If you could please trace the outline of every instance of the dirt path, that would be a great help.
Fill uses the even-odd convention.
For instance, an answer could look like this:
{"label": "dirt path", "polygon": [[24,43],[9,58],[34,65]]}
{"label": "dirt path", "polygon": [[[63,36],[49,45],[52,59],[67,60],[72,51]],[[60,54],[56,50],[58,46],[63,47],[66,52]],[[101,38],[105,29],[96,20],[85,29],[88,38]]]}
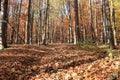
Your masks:
{"label": "dirt path", "polygon": [[39,46],[21,45],[12,45],[7,49],[0,51],[0,79],[3,80],[107,80],[107,78],[109,78],[108,80],[112,79],[114,77],[111,77],[113,73],[116,75],[120,74],[115,72],[117,71],[118,73],[118,67],[120,64],[120,59],[118,58],[111,60],[109,58],[105,57],[101,57],[94,55],[94,52],[93,52],[82,50],[74,45],[62,44],[59,44],[55,45]]}

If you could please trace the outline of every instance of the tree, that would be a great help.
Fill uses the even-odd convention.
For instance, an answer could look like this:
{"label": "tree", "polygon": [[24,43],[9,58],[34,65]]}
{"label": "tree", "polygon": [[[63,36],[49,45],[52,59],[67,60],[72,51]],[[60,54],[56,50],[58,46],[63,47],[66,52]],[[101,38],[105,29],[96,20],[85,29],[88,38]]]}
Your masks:
{"label": "tree", "polygon": [[[8,15],[8,0],[4,0],[3,4],[1,2],[1,0],[0,0],[0,22],[1,20],[0,25],[0,49],[5,48],[7,48],[7,29]],[[2,11],[2,6],[1,5],[3,5],[3,10]]]}
{"label": "tree", "polygon": [[26,38],[25,42],[26,44],[30,44],[30,33],[31,21],[31,4],[32,4],[31,0],[29,0],[28,9],[28,16],[27,20],[26,33]]}
{"label": "tree", "polygon": [[86,31],[83,18],[83,17],[82,4],[82,0],[79,2],[79,8],[80,16],[79,14],[80,18],[82,31],[82,35],[80,36],[82,36],[82,40],[85,41],[86,39]]}
{"label": "tree", "polygon": [[72,33],[71,20],[71,3],[70,5],[71,1],[70,0],[66,0],[68,11],[68,42],[71,43],[72,41]]}
{"label": "tree", "polygon": [[1,0],[0,1],[0,49],[4,48],[3,47],[2,36],[2,23],[3,15],[3,11],[1,10],[2,6],[1,8],[2,3],[1,5]]}
{"label": "tree", "polygon": [[111,19],[112,14],[112,10],[110,10],[110,6],[111,7],[109,3],[109,0],[106,0],[108,12],[108,13],[107,17],[108,15],[107,19],[109,23],[109,27],[108,25],[109,29],[108,27],[109,31],[109,36],[110,34],[109,38],[110,42],[110,47],[111,49],[115,49],[115,45],[114,34],[113,27],[114,27],[112,23],[112,17]]}
{"label": "tree", "polygon": [[93,1],[94,0],[89,0],[90,12],[90,25],[91,33],[91,37],[92,41],[96,42],[94,41],[96,40],[95,37],[96,39],[94,26],[93,18],[94,20],[93,15],[93,3],[92,5]]}
{"label": "tree", "polygon": [[16,26],[17,24],[16,29],[17,27],[16,32],[16,36],[15,43],[18,43],[18,36],[20,24],[21,11],[22,4],[22,0],[21,0],[19,4],[18,2],[18,6],[17,4],[18,8],[17,10],[18,14],[17,18],[17,22]]}
{"label": "tree", "polygon": [[[100,38],[102,42],[104,44],[106,44],[110,43],[110,45],[112,45],[116,43],[116,41],[119,37],[119,19],[120,21],[118,9],[119,9],[119,4],[118,0],[91,0],[40,0],[38,3],[38,0],[21,0],[13,1],[15,0],[10,0],[10,12],[9,21],[6,14],[7,12],[7,9],[3,11],[5,14],[1,15],[1,20],[2,19],[4,15],[4,20],[10,22],[11,27],[8,27],[8,34],[6,33],[7,31],[5,31],[7,27],[3,27],[4,30],[0,33],[4,32],[6,34],[3,36],[8,36],[8,42],[14,43],[13,42],[17,43],[19,42],[29,44],[35,43],[40,45],[41,44],[47,44],[50,42],[70,42],[74,42],[74,44],[78,43],[80,41],[87,41],[96,43],[100,43]],[[1,26],[7,26],[7,25],[4,21],[3,23],[2,21]],[[6,4],[7,3],[3,3],[5,4],[3,8],[5,8]],[[113,41],[114,39],[114,43],[112,43]],[[6,41],[7,37],[6,40],[4,37],[5,41]],[[23,17],[24,14],[24,19]],[[116,36],[115,34],[116,31]],[[117,39],[116,37],[117,34]]]}
{"label": "tree", "polygon": [[74,33],[74,44],[75,44],[80,41],[80,33],[79,22],[78,9],[78,0],[74,0],[74,16],[75,20]]}
{"label": "tree", "polygon": [[49,0],[46,0],[46,7],[45,12],[44,16],[45,14],[44,21],[44,27],[43,34],[44,32],[43,36],[44,34],[43,43],[44,45],[48,44],[48,36],[47,31],[48,33],[48,27],[50,26],[47,25],[48,23],[49,9]]}

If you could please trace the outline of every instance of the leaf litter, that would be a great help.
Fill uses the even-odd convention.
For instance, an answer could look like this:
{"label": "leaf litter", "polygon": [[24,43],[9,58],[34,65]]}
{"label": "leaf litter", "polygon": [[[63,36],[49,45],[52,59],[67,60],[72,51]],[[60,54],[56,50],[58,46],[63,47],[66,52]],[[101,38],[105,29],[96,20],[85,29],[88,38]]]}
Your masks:
{"label": "leaf litter", "polygon": [[49,45],[45,46],[41,45],[42,46],[28,45],[9,45],[11,46],[7,49],[0,51],[0,80],[119,80],[120,78],[120,57],[116,57],[112,59],[111,59],[107,56],[102,57],[94,54],[96,53],[93,53],[95,52],[83,50],[74,45],[62,44],[59,44],[55,45]]}

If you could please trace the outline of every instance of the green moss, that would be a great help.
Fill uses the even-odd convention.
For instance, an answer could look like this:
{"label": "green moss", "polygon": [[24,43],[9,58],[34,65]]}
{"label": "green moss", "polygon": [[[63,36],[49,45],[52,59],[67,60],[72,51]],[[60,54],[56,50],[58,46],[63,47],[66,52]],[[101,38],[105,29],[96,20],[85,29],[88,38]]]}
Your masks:
{"label": "green moss", "polygon": [[118,75],[117,71],[116,73],[112,73],[111,76],[112,80],[117,80],[118,76]]}
{"label": "green moss", "polygon": [[78,42],[77,45],[78,46],[82,48],[85,48],[88,49],[86,48],[91,49],[95,47],[96,46],[92,43],[87,41],[80,41],[82,42]]}

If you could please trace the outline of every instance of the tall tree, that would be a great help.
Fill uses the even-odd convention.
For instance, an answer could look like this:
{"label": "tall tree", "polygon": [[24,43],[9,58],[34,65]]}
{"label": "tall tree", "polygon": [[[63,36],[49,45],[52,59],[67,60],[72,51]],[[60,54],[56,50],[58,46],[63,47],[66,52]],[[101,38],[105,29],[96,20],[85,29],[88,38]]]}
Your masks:
{"label": "tall tree", "polygon": [[90,23],[91,35],[92,41],[95,41],[96,36],[95,35],[94,25],[93,18],[94,20],[93,15],[93,3],[92,5],[93,1],[94,0],[89,0],[90,12]]}
{"label": "tall tree", "polygon": [[[115,43],[114,34],[114,30],[113,27],[114,29],[113,17],[112,18],[113,14],[113,9],[110,7],[114,5],[112,5],[112,0],[110,3],[109,0],[107,0],[108,13],[108,17],[109,25],[109,33],[110,37],[109,35],[110,43],[110,47],[111,49],[115,49]],[[110,4],[111,4],[111,5],[110,6]]]}
{"label": "tall tree", "polygon": [[20,3],[18,3],[17,7],[18,5],[18,11],[17,9],[18,13],[17,20],[17,24],[16,29],[17,27],[16,32],[16,36],[15,43],[18,43],[18,36],[20,23],[21,11],[22,4],[22,0],[21,0]]}
{"label": "tall tree", "polygon": [[78,8],[78,0],[74,0],[74,16],[75,20],[74,33],[74,44],[75,44],[80,41],[80,34],[79,21]]}
{"label": "tall tree", "polygon": [[105,6],[106,8],[105,1],[103,0],[101,0],[102,5],[101,12],[102,25],[102,29],[101,34],[102,32],[101,36],[102,40],[101,38],[103,44],[106,44],[107,42],[107,30],[106,26],[107,28],[106,24],[107,26],[106,21],[106,13]]}
{"label": "tall tree", "polygon": [[109,16],[111,16],[110,7],[109,0],[106,0],[106,5],[107,17],[108,25],[109,35],[110,47],[111,49],[115,49],[114,36],[113,28],[112,24],[111,20],[112,21],[111,19],[113,19]]}
{"label": "tall tree", "polygon": [[26,38],[25,43],[28,44],[30,43],[30,33],[31,21],[31,4],[32,4],[31,0],[29,0],[28,9],[28,16],[27,20],[26,33]]}
{"label": "tall tree", "polygon": [[72,41],[72,33],[71,20],[71,3],[70,5],[71,1],[70,0],[66,0],[68,11],[68,19],[67,17],[68,21],[68,42],[71,43]]}
{"label": "tall tree", "polygon": [[[4,0],[3,4],[1,2],[1,0],[0,0],[0,49],[8,47],[7,46],[7,29],[8,15],[8,0]],[[3,5],[3,10],[2,11],[2,6],[1,5]]]}
{"label": "tall tree", "polygon": [[34,1],[31,6],[31,14],[30,27],[30,39],[29,43],[32,44],[33,40],[33,30],[34,18]]}
{"label": "tall tree", "polygon": [[82,31],[82,35],[81,35],[83,39],[81,40],[86,41],[86,29],[83,17],[83,14],[84,12],[82,8],[83,4],[82,6],[82,0],[80,0],[79,4],[80,10],[79,8],[80,15],[81,27]]}
{"label": "tall tree", "polygon": [[1,4],[2,6],[1,1],[1,0],[0,1],[0,49],[4,48],[3,47],[2,36],[2,23],[3,15],[3,11],[1,10],[2,8]]}
{"label": "tall tree", "polygon": [[114,2],[113,4],[114,0],[110,0],[110,14],[111,24],[113,32],[114,42],[115,45],[117,45],[116,36],[115,23],[115,13]]}
{"label": "tall tree", "polygon": [[49,9],[50,3],[49,5],[49,0],[45,0],[45,3],[47,3],[43,5],[47,5],[43,7],[45,7],[44,14],[44,23],[43,28],[44,26],[43,31],[43,37],[42,42],[44,45],[48,44],[48,23],[49,13]]}
{"label": "tall tree", "polygon": [[8,47],[7,46],[7,29],[8,25],[7,27],[8,17],[8,0],[4,0],[3,7],[3,21],[6,21],[2,23],[2,40],[4,48]]}

